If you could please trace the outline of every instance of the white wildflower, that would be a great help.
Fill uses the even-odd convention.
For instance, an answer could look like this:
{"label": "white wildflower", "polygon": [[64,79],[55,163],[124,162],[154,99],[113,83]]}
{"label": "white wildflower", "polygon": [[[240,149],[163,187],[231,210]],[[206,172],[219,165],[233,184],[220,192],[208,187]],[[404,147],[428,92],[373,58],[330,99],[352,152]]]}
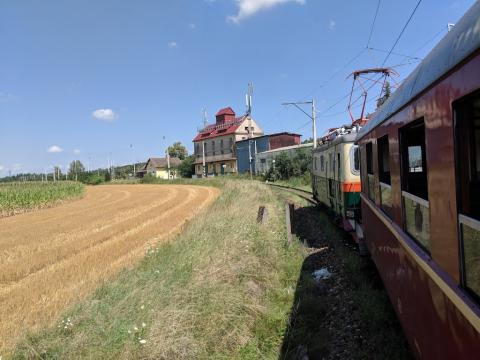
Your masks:
{"label": "white wildflower", "polygon": [[143,310],[145,307],[144,305],[143,305],[139,308]]}
{"label": "white wildflower", "polygon": [[140,341],[139,339],[140,344],[145,344],[146,342],[146,340],[145,339],[141,339]]}
{"label": "white wildflower", "polygon": [[142,327],[146,328],[144,327],[146,327],[146,323],[142,322]]}
{"label": "white wildflower", "polygon": [[134,331],[138,331],[139,330],[135,325],[134,330]]}

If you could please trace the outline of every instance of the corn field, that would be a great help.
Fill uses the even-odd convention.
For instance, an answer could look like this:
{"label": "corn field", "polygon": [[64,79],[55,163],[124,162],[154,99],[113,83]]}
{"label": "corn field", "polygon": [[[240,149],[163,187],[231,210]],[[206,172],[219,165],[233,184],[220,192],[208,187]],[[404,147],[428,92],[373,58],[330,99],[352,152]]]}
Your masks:
{"label": "corn field", "polygon": [[0,217],[4,216],[8,216],[19,212],[23,212],[27,210],[45,207],[62,200],[82,196],[84,189],[84,185],[80,183],[67,181],[61,182],[30,182],[0,183]]}

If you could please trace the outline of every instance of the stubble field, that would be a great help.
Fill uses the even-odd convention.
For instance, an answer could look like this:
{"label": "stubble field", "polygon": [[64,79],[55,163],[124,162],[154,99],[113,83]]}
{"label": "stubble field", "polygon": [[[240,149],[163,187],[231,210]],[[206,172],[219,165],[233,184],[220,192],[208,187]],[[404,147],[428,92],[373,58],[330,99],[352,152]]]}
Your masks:
{"label": "stubble field", "polygon": [[70,305],[84,298],[102,283],[123,268],[131,266],[143,256],[150,246],[167,239],[179,231],[184,223],[216,198],[219,190],[206,187],[167,185],[114,185],[88,188],[83,199],[53,208],[0,219],[0,353],[11,348],[26,331],[51,324]]}

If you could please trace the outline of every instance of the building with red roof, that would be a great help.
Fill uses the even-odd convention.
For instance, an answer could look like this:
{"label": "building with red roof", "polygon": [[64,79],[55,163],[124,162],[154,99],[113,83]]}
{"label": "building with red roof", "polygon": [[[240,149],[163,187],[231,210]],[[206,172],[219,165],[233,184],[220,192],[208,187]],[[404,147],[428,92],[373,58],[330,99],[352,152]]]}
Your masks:
{"label": "building with red roof", "polygon": [[216,123],[207,125],[199,131],[193,140],[194,144],[195,166],[195,172],[197,176],[201,176],[205,174],[215,174],[237,173],[236,141],[257,137],[263,135],[263,131],[253,118],[249,115],[243,115],[237,118],[234,111],[230,106],[219,110],[216,114]]}

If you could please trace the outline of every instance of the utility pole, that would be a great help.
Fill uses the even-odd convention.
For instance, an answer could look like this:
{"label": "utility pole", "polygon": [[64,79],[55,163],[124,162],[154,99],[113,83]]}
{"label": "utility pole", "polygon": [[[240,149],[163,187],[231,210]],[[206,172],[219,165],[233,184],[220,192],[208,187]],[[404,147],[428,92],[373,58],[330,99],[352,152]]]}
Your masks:
{"label": "utility pole", "polygon": [[167,169],[167,178],[170,179],[170,158],[168,150],[166,150],[165,153],[166,153]]}
{"label": "utility pole", "polygon": [[133,144],[130,144],[130,148],[132,149],[132,153],[133,167],[133,177],[137,176],[136,175],[136,171],[135,156],[134,151]]}
{"label": "utility pole", "polygon": [[[294,106],[302,112],[308,117],[312,120],[313,145],[314,150],[317,146],[316,124],[316,116],[315,101],[313,98],[311,101],[299,102],[290,102],[282,103],[282,105],[292,105]],[[310,104],[312,109],[312,115],[309,114],[300,107],[299,105],[303,105],[304,104]]]}
{"label": "utility pole", "polygon": [[249,155],[249,166],[250,176],[250,180],[253,180],[252,169],[252,162],[251,145],[251,140],[248,141]]}
{"label": "utility pole", "polygon": [[202,150],[203,166],[203,174],[206,178],[207,173],[206,175],[206,171],[205,154],[205,141],[203,141],[202,144]]}

